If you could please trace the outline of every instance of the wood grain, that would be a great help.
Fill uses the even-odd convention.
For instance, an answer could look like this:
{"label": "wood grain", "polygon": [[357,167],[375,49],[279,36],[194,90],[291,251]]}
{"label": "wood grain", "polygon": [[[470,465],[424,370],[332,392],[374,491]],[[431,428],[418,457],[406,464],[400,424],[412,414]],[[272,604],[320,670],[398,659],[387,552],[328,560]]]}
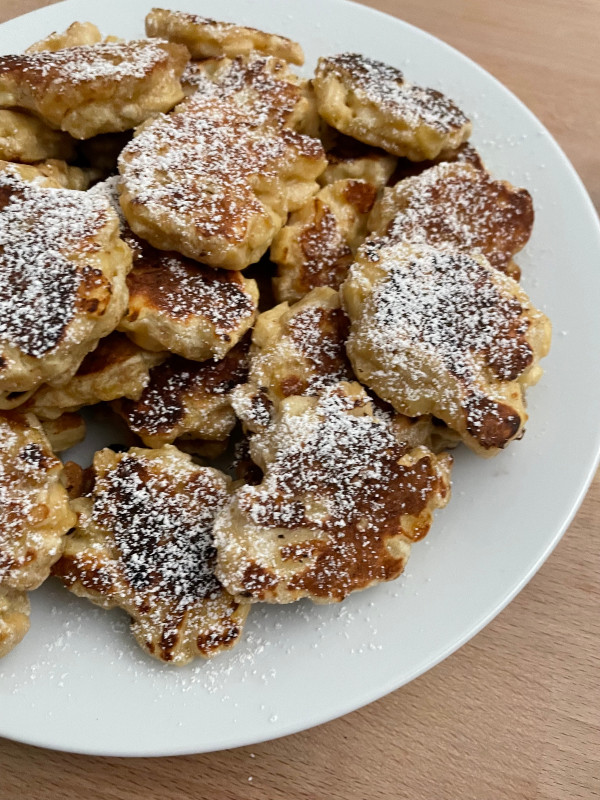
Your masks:
{"label": "wood grain", "polygon": [[[513,603],[473,641],[422,678],[366,708],[311,731],[266,744],[202,756],[159,759],[106,759],[67,755],[0,740],[0,800],[92,797],[113,800],[208,798],[212,800],[289,800],[293,798],[447,800],[572,800],[600,797],[600,551],[596,537],[600,521],[600,479],[598,475],[573,525],[545,566]],[[600,207],[600,115],[597,108],[600,95],[600,1],[592,0],[374,0],[368,4],[398,16],[441,37],[479,62],[508,86],[542,119],[572,159],[596,204]],[[37,0],[0,0],[0,21],[45,4]]]}

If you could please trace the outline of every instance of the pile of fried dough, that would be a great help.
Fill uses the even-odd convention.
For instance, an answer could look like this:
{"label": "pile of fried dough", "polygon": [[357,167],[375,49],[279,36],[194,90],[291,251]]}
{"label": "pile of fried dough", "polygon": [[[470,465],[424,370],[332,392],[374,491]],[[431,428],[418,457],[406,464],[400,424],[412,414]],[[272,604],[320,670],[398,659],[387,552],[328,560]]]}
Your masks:
{"label": "pile of fried dough", "polygon": [[[523,435],[527,419],[525,392],[541,375],[539,361],[550,349],[550,323],[525,294],[514,258],[530,237],[534,212],[529,192],[490,175],[470,140],[471,122],[454,102],[435,89],[412,85],[397,68],[354,52],[321,57],[310,80],[292,70],[305,60],[300,45],[282,36],[181,12],[155,9],[146,17],[146,38],[126,42],[79,21],[18,54],[0,58],[0,657],[17,645],[29,629],[29,593],[54,574],[70,591],[106,608],[120,607],[130,615],[132,633],[146,653],[177,666],[230,648],[239,641],[252,603],[341,602],[348,594],[401,575],[413,543],[428,534],[434,512],[450,500],[451,449],[462,443],[479,456],[493,456]],[[128,446],[101,449],[86,469],[55,456],[85,438],[84,406],[120,422]]]}

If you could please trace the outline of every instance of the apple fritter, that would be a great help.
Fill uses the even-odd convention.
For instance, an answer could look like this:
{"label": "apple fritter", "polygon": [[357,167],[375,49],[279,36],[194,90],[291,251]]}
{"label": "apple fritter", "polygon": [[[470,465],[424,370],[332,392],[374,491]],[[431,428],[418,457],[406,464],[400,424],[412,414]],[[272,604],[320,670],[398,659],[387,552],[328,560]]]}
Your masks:
{"label": "apple fritter", "polygon": [[92,350],[100,339],[112,331],[123,314],[127,303],[126,275],[131,266],[131,251],[119,237],[119,220],[107,199],[86,192],[47,188],[24,181],[14,175],[0,171],[0,392],[21,392],[35,388],[44,382],[58,385],[66,383],[77,370],[85,355]]}
{"label": "apple fritter", "polygon": [[464,442],[479,455],[494,456],[511,441],[521,436],[527,417],[524,401],[524,389],[537,381],[542,372],[538,362],[549,350],[551,330],[548,318],[534,307],[518,283],[490,265],[484,257],[383,240],[379,241],[374,251],[368,244],[362,247],[341,290],[344,308],[352,321],[346,349],[357,377],[401,413],[411,417],[432,413],[461,435]]}
{"label": "apple fritter", "polygon": [[285,221],[288,213],[302,206],[319,189],[315,180],[327,165],[320,141],[285,128],[254,126],[243,110],[232,101],[197,94],[191,96],[171,114],[145,126],[123,151],[119,159],[121,203],[127,222],[135,233],[158,249],[173,250],[214,267],[239,270],[260,259]]}
{"label": "apple fritter", "polygon": [[449,498],[451,456],[437,456],[422,447],[408,452],[397,443],[391,430],[374,412],[373,404],[358,383],[341,383],[328,388],[320,397],[291,397],[283,401],[273,424],[250,439],[251,456],[265,474],[260,484],[241,486],[217,519],[214,531],[218,562],[217,575],[229,593],[252,601],[286,603],[307,597],[320,604],[340,601],[352,592],[398,577],[404,568],[410,552],[411,542],[424,536],[431,525],[434,509],[444,506]]}
{"label": "apple fritter", "polygon": [[481,253],[496,268],[518,279],[520,271],[511,258],[527,244],[533,227],[534,217],[532,198],[526,189],[516,188],[506,181],[494,180],[486,171],[468,163],[455,161],[440,164],[399,182],[394,187],[385,189],[382,197],[375,205],[369,219],[369,229],[389,240],[407,243],[432,245],[438,249],[458,250],[465,253]]}
{"label": "apple fritter", "polygon": [[51,567],[62,554],[65,533],[75,524],[75,516],[69,506],[66,492],[61,483],[62,464],[53,454],[39,421],[32,415],[6,412],[0,415],[0,586],[21,591],[35,590],[49,575]]}
{"label": "apple fritter", "polygon": [[356,53],[344,53],[319,59],[313,83],[319,112],[326,122],[341,132],[369,145],[381,148],[394,155],[406,157],[414,161],[436,158],[442,151],[455,149],[471,135],[471,123],[461,110],[448,98],[436,90],[417,86],[406,82],[401,71],[387,64]]}
{"label": "apple fritter", "polygon": [[157,36],[186,46],[194,59],[201,59],[220,56],[235,57],[239,55],[247,56],[255,52],[280,58],[294,64],[300,65],[304,64],[304,56],[301,46],[288,38],[256,29],[227,22],[218,21],[191,13],[154,8],[146,17],[146,34],[153,37]]}
{"label": "apple fritter", "polygon": [[30,163],[48,159],[71,159],[74,155],[74,140],[67,134],[50,128],[41,120],[22,111],[4,109],[0,111],[0,159],[10,162]]}
{"label": "apple fritter", "polygon": [[134,127],[155,114],[168,111],[183,98],[180,78],[189,59],[188,51],[180,45],[158,40],[141,40],[124,43],[103,43],[18,55],[0,55],[0,108],[20,107],[38,116],[51,127],[67,132],[76,139],[86,139],[102,133],[121,131]]}
{"label": "apple fritter", "polygon": [[170,446],[157,450],[136,448],[117,454],[107,448],[95,454],[93,465],[93,486],[89,495],[71,501],[78,514],[77,528],[67,541],[64,554],[52,571],[72,592],[106,608],[120,607],[130,615],[132,632],[139,644],[147,653],[164,662],[180,666],[198,656],[209,657],[233,646],[240,638],[249,607],[227,594],[215,576],[215,552],[212,533],[215,516],[228,500],[231,480],[217,470],[194,465],[189,456]]}
{"label": "apple fritter", "polygon": [[337,290],[344,280],[357,248],[365,238],[367,227],[367,218],[376,200],[377,190],[372,184],[362,181],[350,179],[338,181],[323,188],[301,208],[292,214],[271,245],[270,257],[278,266],[277,276],[273,281],[275,297],[280,301],[295,302],[316,287],[327,286]]}
{"label": "apple fritter", "polygon": [[30,605],[27,593],[8,588],[0,584],[0,659],[6,655],[19,644],[29,630],[30,624]]}

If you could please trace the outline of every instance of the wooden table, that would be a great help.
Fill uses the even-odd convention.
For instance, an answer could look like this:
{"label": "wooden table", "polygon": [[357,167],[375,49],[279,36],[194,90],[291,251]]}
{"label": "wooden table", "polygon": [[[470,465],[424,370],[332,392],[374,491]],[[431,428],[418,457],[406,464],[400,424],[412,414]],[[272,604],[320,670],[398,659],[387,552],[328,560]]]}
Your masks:
{"label": "wooden table", "polygon": [[[473,641],[423,677],[370,706],[324,726],[274,742],[208,755],[147,760],[90,758],[42,750],[0,740],[0,800],[48,800],[92,797],[113,800],[190,798],[280,800],[307,798],[334,800],[392,799],[423,800],[570,800],[600,797],[600,540],[596,537],[600,523],[600,479],[598,475],[573,525],[548,562],[515,601]],[[506,84],[542,119],[569,155],[598,207],[600,203],[600,0],[372,0],[370,4],[434,33],[472,57]],[[0,0],[0,21],[45,4],[42,0]]]}

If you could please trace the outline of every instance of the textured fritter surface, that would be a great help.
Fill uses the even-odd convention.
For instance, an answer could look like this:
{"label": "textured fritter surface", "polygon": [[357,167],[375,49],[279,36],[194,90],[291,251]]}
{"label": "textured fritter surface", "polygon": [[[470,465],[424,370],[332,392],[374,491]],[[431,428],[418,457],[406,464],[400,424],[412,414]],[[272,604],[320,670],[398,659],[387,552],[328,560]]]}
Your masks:
{"label": "textured fritter surface", "polygon": [[341,383],[325,391],[319,398],[293,397],[284,401],[274,423],[262,433],[255,434],[250,441],[251,455],[265,473],[260,484],[242,486],[218,518],[214,530],[218,556],[217,575],[229,592],[253,601],[292,602],[304,596],[323,603],[340,601],[350,593],[399,576],[409,556],[411,541],[424,537],[430,526],[434,509],[445,505],[449,496],[450,456],[436,456],[423,447],[406,453],[383,420],[374,413],[373,405],[359,384]]}
{"label": "textured fritter surface", "polygon": [[0,158],[10,162],[21,162],[28,163],[35,162],[45,159],[71,159],[74,154],[74,142],[68,134],[51,129],[42,120],[20,111],[4,109],[0,111]]}
{"label": "textured fritter surface", "polygon": [[69,381],[59,386],[44,385],[26,402],[25,407],[43,420],[55,420],[67,412],[74,412],[86,405],[93,405],[102,401],[107,402],[123,397],[137,400],[149,382],[150,369],[166,359],[167,353],[147,352],[131,341],[125,334],[114,332],[107,337],[101,340],[96,348],[85,357],[75,374]]}
{"label": "textured fritter surface", "polygon": [[286,301],[260,315],[253,330],[248,382],[234,389],[232,395],[233,408],[248,430],[257,431],[269,425],[273,414],[285,398],[295,395],[315,396],[327,387],[340,381],[352,379],[353,374],[345,352],[345,341],[349,328],[348,318],[341,308],[338,293],[330,288],[316,288],[299,302],[290,307]]}
{"label": "textured fritter surface", "polygon": [[52,565],[62,553],[65,533],[75,524],[75,517],[69,507],[66,492],[60,482],[62,464],[54,455],[39,423],[33,415],[20,415],[15,414],[0,414],[0,586],[23,591],[35,589],[48,577]]}
{"label": "textured fritter surface", "polygon": [[357,377],[401,413],[412,417],[432,413],[461,435],[465,443],[480,455],[493,455],[522,433],[527,416],[524,404],[524,389],[540,379],[539,359],[548,353],[550,342],[550,322],[532,303],[517,282],[491,266],[483,256],[382,241],[375,250],[366,245],[360,251],[341,290],[344,307],[352,322],[346,348]]}
{"label": "textured fritter surface", "polygon": [[29,601],[26,593],[0,585],[0,658],[8,654],[24,637],[29,629],[30,623],[29,619],[30,609]]}
{"label": "textured fritter surface", "polygon": [[327,286],[337,290],[344,280],[357,248],[365,238],[368,216],[376,199],[377,191],[373,185],[364,181],[349,179],[338,181],[323,188],[300,209],[291,215],[287,223],[276,236],[270,250],[270,259],[278,265],[277,278],[273,280],[275,297],[280,301],[295,302],[315,287]]}
{"label": "textured fritter surface", "polygon": [[86,433],[86,427],[85,422],[82,416],[76,413],[64,413],[54,419],[47,419],[41,420],[42,427],[52,450],[55,453],[61,452],[74,446],[84,440]]}
{"label": "textured fritter surface", "polygon": [[127,221],[133,231],[159,249],[174,250],[215,267],[242,269],[260,258],[284,223],[288,212],[297,209],[318,189],[315,179],[327,164],[319,141],[287,129],[255,126],[245,112],[231,101],[194,94],[173,113],[145,127],[124,150],[119,159],[121,202]]}
{"label": "textured fritter surface", "polygon": [[59,32],[54,32],[33,44],[24,51],[28,54],[49,51],[54,52],[62,49],[67,48],[85,45],[93,45],[102,42],[102,35],[99,29],[93,23],[85,22],[83,23],[76,21],[69,26],[65,31]]}
{"label": "textured fritter surface", "polygon": [[354,53],[344,53],[335,56],[319,59],[313,83],[320,115],[334,128],[364,143],[381,148],[390,153],[417,161],[436,158],[442,150],[454,149],[469,138],[472,124],[459,108],[449,99],[434,89],[419,87],[406,82],[401,71],[382,62]]}
{"label": "textured fritter surface", "polygon": [[128,307],[119,327],[136,343],[149,350],[166,350],[192,360],[221,359],[236,345],[252,325],[256,317],[258,304],[258,289],[255,281],[244,278],[241,272],[211,268],[173,252],[159,251],[132,234],[124,233],[124,238],[131,247],[134,255],[134,266],[127,278],[129,297]]}
{"label": "textured fritter surface", "polygon": [[133,448],[126,453],[116,454],[106,449],[95,454],[93,467],[94,483],[90,494],[72,502],[78,513],[77,528],[67,541],[64,555],[52,570],[71,591],[105,608],[122,607],[132,618],[132,631],[141,647],[152,656],[170,664],[183,665],[197,656],[209,657],[233,646],[240,637],[248,609],[225,592],[215,576],[215,554],[212,532],[215,516],[228,500],[230,479],[216,470],[194,465],[189,457],[171,446],[157,450]]}
{"label": "textured fritter surface", "polygon": [[299,132],[314,136],[318,135],[320,126],[314,94],[307,80],[301,78],[291,71],[286,61],[270,56],[262,56],[254,53],[248,56],[238,56],[233,59],[222,57],[190,62],[182,77],[182,83],[186,94],[199,93],[205,95],[211,95],[230,100],[245,111],[256,126],[268,124],[288,127]]}
{"label": "textured fritter surface", "polygon": [[57,159],[49,159],[33,164],[23,164],[0,161],[0,172],[16,177],[40,187],[49,188],[58,188],[82,191],[88,189],[91,183],[98,178],[100,173],[92,168],[83,168],[69,165],[65,161]]}
{"label": "textured fritter surface", "polygon": [[322,121],[320,136],[326,151],[328,166],[318,179],[319,183],[324,186],[340,180],[350,179],[366,181],[379,189],[386,185],[395,171],[398,162],[398,158],[376,147],[372,147],[340,133]]}
{"label": "textured fritter surface", "polygon": [[441,249],[459,250],[465,253],[477,252],[483,254],[493,266],[518,279],[519,271],[511,258],[527,244],[533,227],[534,217],[532,198],[526,189],[517,188],[505,181],[494,180],[485,170],[477,168],[471,164],[457,161],[436,165],[418,175],[401,181],[392,188],[385,189],[382,198],[376,203],[369,220],[369,228],[379,234],[385,234],[386,240],[416,244],[429,244]]}
{"label": "textured fritter surface", "polygon": [[234,57],[240,55],[248,55],[254,52],[277,57],[301,66],[304,61],[303,51],[299,44],[283,36],[267,33],[257,29],[227,22],[223,22],[190,13],[155,8],[146,16],[146,32],[148,36],[156,36],[185,45],[195,60],[218,56]]}
{"label": "textured fritter surface", "polygon": [[248,340],[243,340],[220,361],[194,362],[174,355],[151,370],[149,383],[138,401],[120,400],[112,405],[124,419],[132,431],[138,435],[147,446],[156,447],[173,442],[180,437],[207,440],[225,440],[234,427],[236,419],[231,404],[230,393],[233,387],[246,380],[248,369]]}
{"label": "textured fritter surface", "polygon": [[55,384],[65,383],[76,371],[85,355],[95,347],[99,339],[111,332],[122,316],[127,304],[126,274],[131,266],[131,251],[119,237],[119,220],[106,199],[85,192],[40,187],[0,170],[0,392],[28,391],[45,381]]}
{"label": "textured fritter surface", "polygon": [[126,43],[103,43],[18,55],[0,56],[0,108],[18,107],[26,109],[43,119],[50,127],[65,131],[78,139],[86,139],[101,133],[125,130],[139,124],[154,114],[167,111],[183,98],[180,78],[189,58],[187,50],[179,45],[158,40],[140,40]]}

